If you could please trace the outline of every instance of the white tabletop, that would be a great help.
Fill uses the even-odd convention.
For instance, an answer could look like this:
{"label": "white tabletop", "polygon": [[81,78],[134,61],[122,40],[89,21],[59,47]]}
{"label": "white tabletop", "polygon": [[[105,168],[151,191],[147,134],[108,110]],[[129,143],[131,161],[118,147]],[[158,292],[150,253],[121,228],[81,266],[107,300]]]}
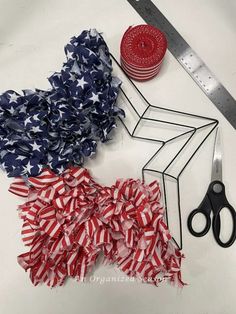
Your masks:
{"label": "white tabletop", "polygon": [[[1,250],[0,267],[0,313],[9,314],[32,314],[97,313],[126,313],[197,314],[216,313],[233,314],[236,310],[235,293],[236,271],[236,244],[227,249],[222,249],[216,244],[211,231],[204,238],[195,238],[190,235],[185,224],[189,212],[199,204],[209,182],[212,151],[211,140],[201,150],[186,170],[181,180],[181,188],[184,252],[186,257],[183,262],[182,270],[183,280],[189,284],[181,290],[166,284],[156,287],[136,282],[117,282],[125,279],[125,275],[110,266],[100,266],[95,270],[93,279],[101,282],[77,283],[71,279],[62,287],[51,289],[45,286],[33,287],[27,275],[16,262],[16,256],[26,251],[20,239],[21,222],[17,215],[16,206],[24,201],[7,192],[11,180],[1,171],[1,193],[0,246]],[[47,77],[60,68],[65,58],[63,48],[71,36],[80,34],[83,29],[95,28],[101,31],[111,51],[118,57],[120,39],[128,26],[144,23],[126,0],[94,0],[80,1],[46,0],[38,1],[22,0],[14,1],[0,0],[0,92],[9,89],[19,90],[27,88],[49,88]],[[154,0],[156,5],[201,57],[235,98],[236,94],[236,5],[234,0],[178,0]],[[236,151],[235,146],[236,134],[233,128],[170,54],[167,52],[164,65],[159,75],[151,81],[137,85],[150,102],[159,106],[185,111],[218,119],[220,124],[223,147],[223,173],[228,199],[232,205],[236,207],[235,191],[236,187]],[[121,125],[116,131],[115,140],[108,145],[99,146],[97,158],[85,164],[100,183],[111,184],[119,177],[126,177],[140,178],[141,168],[156,148],[152,145],[131,139]],[[102,282],[107,278],[118,278],[116,282]]]}

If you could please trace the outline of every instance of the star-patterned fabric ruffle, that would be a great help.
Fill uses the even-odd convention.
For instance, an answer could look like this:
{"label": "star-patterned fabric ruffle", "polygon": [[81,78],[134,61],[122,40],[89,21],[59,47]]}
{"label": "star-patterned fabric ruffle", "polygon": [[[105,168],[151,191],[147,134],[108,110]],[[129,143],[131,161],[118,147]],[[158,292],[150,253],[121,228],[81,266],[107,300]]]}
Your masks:
{"label": "star-patterned fabric ruffle", "polygon": [[37,176],[42,170],[44,166],[48,166],[57,173],[61,173],[68,165],[82,165],[86,157],[89,157],[95,153],[98,141],[104,142],[109,140],[109,134],[116,125],[116,117],[124,117],[124,112],[116,104],[120,84],[120,80],[112,75],[112,66],[108,48],[102,36],[95,30],[84,31],[77,37],[72,38],[65,48],[67,60],[64,64],[60,72],[55,72],[49,79],[52,88],[46,91],[40,90],[24,90],[22,95],[11,90],[7,91],[0,96],[0,163],[10,177],[14,177],[23,175],[30,176]]}

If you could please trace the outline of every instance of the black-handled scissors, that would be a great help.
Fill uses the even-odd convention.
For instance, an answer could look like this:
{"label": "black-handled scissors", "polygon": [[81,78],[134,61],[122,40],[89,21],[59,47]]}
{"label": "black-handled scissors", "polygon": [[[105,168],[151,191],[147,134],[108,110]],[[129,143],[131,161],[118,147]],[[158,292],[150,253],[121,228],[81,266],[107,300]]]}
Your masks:
{"label": "black-handled scissors", "polygon": [[[189,231],[193,235],[197,237],[201,237],[207,234],[211,226],[211,212],[213,212],[212,228],[215,239],[220,246],[225,248],[231,246],[234,242],[236,238],[236,213],[233,207],[229,203],[226,197],[225,192],[225,187],[222,181],[222,159],[220,147],[220,141],[219,132],[217,129],[216,134],[215,145],[212,166],[212,177],[206,194],[203,200],[200,204],[197,209],[193,210],[190,214],[187,222]],[[223,208],[227,208],[231,214],[233,225],[231,236],[227,242],[222,242],[220,238],[221,224],[220,213]],[[193,228],[193,218],[199,213],[204,215],[206,219],[206,224],[204,229],[200,232],[196,232]]]}

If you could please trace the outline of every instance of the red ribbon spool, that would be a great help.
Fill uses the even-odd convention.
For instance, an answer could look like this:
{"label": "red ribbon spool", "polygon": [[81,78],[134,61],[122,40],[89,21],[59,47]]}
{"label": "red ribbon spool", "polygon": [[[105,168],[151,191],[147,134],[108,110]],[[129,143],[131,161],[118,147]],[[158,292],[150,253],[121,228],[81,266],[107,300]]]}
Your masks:
{"label": "red ribbon spool", "polygon": [[123,69],[127,74],[131,78],[140,81],[145,81],[150,79],[157,75],[159,71],[165,55],[167,47],[167,41],[165,35],[158,29],[150,25],[138,25],[134,27],[129,27],[126,32],[125,32],[121,41],[120,50],[121,65]]}

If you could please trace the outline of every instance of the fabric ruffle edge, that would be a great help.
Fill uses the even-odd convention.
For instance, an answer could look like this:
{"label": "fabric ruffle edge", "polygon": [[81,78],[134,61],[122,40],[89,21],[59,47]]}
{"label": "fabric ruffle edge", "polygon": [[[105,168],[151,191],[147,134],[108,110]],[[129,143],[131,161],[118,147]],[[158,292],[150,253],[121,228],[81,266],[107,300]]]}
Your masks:
{"label": "fabric ruffle edge", "polygon": [[24,90],[22,96],[11,89],[0,95],[0,164],[10,177],[25,176],[37,176],[45,166],[50,168],[57,173],[61,173],[69,165],[82,165],[87,158],[95,154],[98,141],[104,142],[109,140],[111,131],[116,127],[117,117],[124,118],[124,111],[117,106],[116,102],[121,82],[117,77],[112,76],[112,64],[108,48],[103,38],[96,30],[84,31],[77,37],[73,37],[65,47],[65,52],[67,59],[60,72],[55,72],[49,79],[52,88],[46,91],[40,90]]}
{"label": "fabric ruffle edge", "polygon": [[79,281],[83,281],[95,265],[99,254],[103,254],[104,263],[114,264],[127,275],[138,278],[144,281],[156,285],[163,281],[168,281],[182,287],[184,284],[181,278],[181,263],[183,256],[180,250],[175,247],[164,219],[164,209],[161,204],[161,196],[159,184],[156,180],[147,185],[140,181],[131,179],[124,180],[118,179],[112,187],[103,186],[94,181],[86,169],[78,167],[71,167],[58,176],[50,170],[44,169],[41,175],[35,178],[31,177],[26,180],[17,177],[10,187],[10,192],[28,198],[26,202],[18,208],[20,217],[23,221],[22,236],[24,244],[29,247],[29,251],[18,256],[18,262],[25,270],[30,272],[30,278],[33,284],[45,283],[51,287],[62,285],[68,277],[72,277]]}

